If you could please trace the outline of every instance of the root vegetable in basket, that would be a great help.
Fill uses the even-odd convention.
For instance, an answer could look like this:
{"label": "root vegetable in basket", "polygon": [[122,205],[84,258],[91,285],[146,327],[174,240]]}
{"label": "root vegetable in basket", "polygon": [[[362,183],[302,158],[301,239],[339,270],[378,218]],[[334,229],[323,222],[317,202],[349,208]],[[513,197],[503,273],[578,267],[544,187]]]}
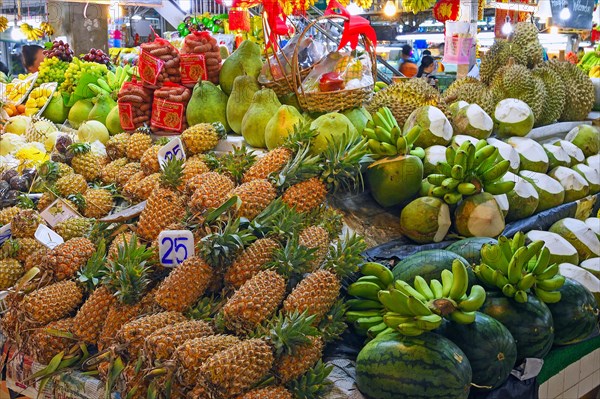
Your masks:
{"label": "root vegetable in basket", "polygon": [[[221,68],[222,59],[217,41],[209,32],[203,31],[202,32],[194,31],[185,37],[183,45],[181,50],[181,54],[203,54],[206,70],[207,80],[208,80],[215,84],[219,84],[219,76]],[[182,57],[182,69],[184,69],[185,59]]]}

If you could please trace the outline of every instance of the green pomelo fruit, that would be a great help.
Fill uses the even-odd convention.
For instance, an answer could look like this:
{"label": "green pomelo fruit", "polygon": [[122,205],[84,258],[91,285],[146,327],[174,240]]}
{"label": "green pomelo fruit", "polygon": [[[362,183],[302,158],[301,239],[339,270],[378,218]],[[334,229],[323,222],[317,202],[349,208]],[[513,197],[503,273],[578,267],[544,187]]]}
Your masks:
{"label": "green pomelo fruit", "polygon": [[293,106],[285,105],[281,105],[275,114],[268,122],[265,129],[265,141],[267,149],[271,150],[283,144],[287,136],[294,132],[294,126],[302,122],[302,115]]}
{"label": "green pomelo fruit", "polygon": [[535,118],[532,110],[526,103],[517,99],[509,98],[501,101],[497,104],[494,113],[494,120],[495,124],[494,129],[497,135],[501,137],[510,137],[514,136],[523,137],[527,135],[533,128]]}
{"label": "green pomelo fruit", "polygon": [[227,101],[226,114],[231,130],[237,134],[241,134],[241,127],[243,118],[251,104],[254,94],[261,89],[255,77],[243,75],[235,78],[233,85],[233,89]]}
{"label": "green pomelo fruit", "polygon": [[563,187],[565,191],[565,202],[571,202],[584,197],[589,194],[589,184],[581,174],[569,168],[560,166],[551,170],[548,175],[558,181]]}
{"label": "green pomelo fruit", "polygon": [[390,207],[404,203],[414,198],[419,191],[423,177],[423,166],[421,161],[418,157],[410,155],[406,156],[399,155],[395,157],[385,158],[377,161],[368,166],[366,174],[366,178],[373,197],[382,207]]}
{"label": "green pomelo fruit", "polygon": [[209,123],[220,122],[224,127],[226,131],[231,130],[227,120],[227,116],[226,112],[228,97],[219,87],[208,81],[202,81],[197,83],[194,87],[191,98],[186,109],[186,119],[190,127],[202,123]]}
{"label": "green pomelo fruit", "polygon": [[420,244],[443,241],[451,225],[450,211],[448,205],[438,198],[432,197],[422,197],[414,200],[404,207],[400,216],[400,228],[403,235]]}
{"label": "green pomelo fruit", "polygon": [[57,92],[53,94],[52,98],[46,108],[42,114],[43,117],[55,123],[64,123],[68,116],[69,112],[69,108],[65,106],[65,104],[61,94]]}
{"label": "green pomelo fruit", "polygon": [[89,120],[89,115],[91,111],[94,106],[91,99],[84,99],[76,102],[71,108],[68,115],[68,120],[72,127],[76,129],[85,121]]}
{"label": "green pomelo fruit", "polygon": [[358,134],[362,134],[363,131],[368,121],[372,121],[372,117],[370,113],[363,107],[349,109],[343,112],[343,115],[347,117],[351,122],[356,129]]}
{"label": "green pomelo fruit", "polygon": [[316,136],[312,139],[310,152],[314,155],[320,155],[327,149],[334,140],[340,140],[343,135],[347,132],[352,137],[356,137],[358,133],[352,122],[347,117],[340,113],[328,113],[318,117],[311,123],[310,128],[316,130]]}
{"label": "green pomelo fruit", "polygon": [[565,140],[569,141],[581,149],[587,158],[600,152],[600,129],[591,125],[583,124],[572,129],[565,138]]}
{"label": "green pomelo fruit", "polygon": [[549,231],[553,232],[561,236],[571,243],[577,250],[581,261],[586,259],[600,256],[600,240],[593,230],[582,221],[574,218],[565,218],[555,223],[550,227]]}
{"label": "green pomelo fruit", "polygon": [[80,142],[85,142],[92,143],[96,141],[100,141],[103,145],[109,140],[110,136],[109,132],[105,125],[98,121],[94,120],[90,120],[82,123],[78,129],[77,134]]}
{"label": "green pomelo fruit", "polygon": [[113,135],[120,133],[124,131],[121,125],[118,106],[115,106],[108,115],[106,119],[106,126],[110,134]]}
{"label": "green pomelo fruit", "polygon": [[20,135],[24,135],[31,120],[31,118],[27,116],[23,115],[17,115],[9,118],[7,123],[4,127],[3,133],[8,133]]}
{"label": "green pomelo fruit", "polygon": [[538,230],[532,230],[525,235],[531,241],[543,241],[545,246],[550,252],[550,259],[549,264],[558,263],[570,263],[579,264],[579,256],[575,247],[565,239],[556,233]]}
{"label": "green pomelo fruit", "polygon": [[461,201],[455,211],[455,226],[458,233],[463,236],[468,237],[496,237],[501,234],[505,227],[505,222],[503,214],[495,198],[489,193],[483,192],[478,194],[468,197]]}
{"label": "green pomelo fruit", "polygon": [[89,114],[88,117],[89,120],[95,120],[101,123],[106,125],[106,121],[107,117],[111,110],[117,106],[117,103],[108,95],[100,95],[93,99],[94,105]]}
{"label": "green pomelo fruit", "polygon": [[512,137],[507,140],[507,143],[515,149],[519,155],[520,159],[520,170],[527,170],[542,173],[546,173],[549,165],[549,159],[542,145],[531,139],[522,137]]}
{"label": "green pomelo fruit", "polygon": [[248,75],[257,79],[263,65],[261,54],[261,50],[259,45],[249,40],[244,40],[234,52],[225,59],[220,70],[219,81],[221,88],[225,94],[229,95],[232,91],[235,78],[242,75]]}
{"label": "green pomelo fruit", "polygon": [[545,174],[524,170],[518,174],[523,178],[531,183],[537,191],[539,196],[539,202],[535,212],[536,213],[549,209],[562,204],[564,201],[565,195],[565,191],[562,185],[556,180]]}
{"label": "green pomelo fruit", "polygon": [[444,114],[439,108],[432,106],[423,106],[414,110],[409,116],[402,130],[406,133],[415,126],[421,126],[421,132],[414,144],[417,147],[426,148],[435,145],[447,145],[451,140],[453,133],[452,126]]}

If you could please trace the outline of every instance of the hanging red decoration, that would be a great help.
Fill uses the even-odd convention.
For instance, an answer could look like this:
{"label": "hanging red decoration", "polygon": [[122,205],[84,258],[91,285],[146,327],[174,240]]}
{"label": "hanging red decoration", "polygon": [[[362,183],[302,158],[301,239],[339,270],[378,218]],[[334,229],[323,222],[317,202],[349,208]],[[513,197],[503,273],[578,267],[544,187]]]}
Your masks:
{"label": "hanging red decoration", "polygon": [[236,30],[248,32],[251,28],[250,20],[250,16],[249,12],[247,8],[231,8],[229,12],[229,29],[232,31],[236,31]]}
{"label": "hanging red decoration", "polygon": [[369,39],[371,45],[376,46],[377,42],[376,33],[368,20],[360,16],[351,15],[341,3],[336,0],[330,0],[324,15],[340,15],[346,18],[343,31],[338,50],[342,48],[349,43],[352,49],[356,49],[360,35],[363,35]]}
{"label": "hanging red decoration", "polygon": [[449,21],[454,21],[458,20],[459,14],[460,4],[460,0],[439,0],[433,8],[433,15],[436,20],[442,23]]}

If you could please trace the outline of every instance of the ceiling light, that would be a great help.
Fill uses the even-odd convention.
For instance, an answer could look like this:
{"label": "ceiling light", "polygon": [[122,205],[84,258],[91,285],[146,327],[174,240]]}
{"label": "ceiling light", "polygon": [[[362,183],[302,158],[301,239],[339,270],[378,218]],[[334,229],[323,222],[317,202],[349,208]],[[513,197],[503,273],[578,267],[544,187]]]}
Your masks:
{"label": "ceiling light", "polygon": [[394,1],[390,0],[388,0],[385,5],[383,9],[383,13],[387,16],[390,17],[394,16],[397,12],[397,7]]}

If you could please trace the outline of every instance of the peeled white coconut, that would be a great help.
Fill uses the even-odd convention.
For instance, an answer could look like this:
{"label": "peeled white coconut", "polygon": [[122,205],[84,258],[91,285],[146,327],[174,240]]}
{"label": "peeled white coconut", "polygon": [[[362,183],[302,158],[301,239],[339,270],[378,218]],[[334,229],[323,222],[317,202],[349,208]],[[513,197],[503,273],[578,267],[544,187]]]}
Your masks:
{"label": "peeled white coconut", "polygon": [[27,143],[27,141],[24,135],[22,135],[11,133],[3,133],[0,136],[0,155],[5,156],[16,151]]}
{"label": "peeled white coconut", "polygon": [[593,168],[600,173],[600,154],[596,154],[596,155],[591,156],[586,159],[586,164],[591,167]]}
{"label": "peeled white coconut", "polygon": [[600,278],[600,257],[595,257],[597,258],[591,258],[584,261],[580,264],[580,267],[588,271],[594,275],[595,277]]}
{"label": "peeled white coconut", "polygon": [[587,157],[600,153],[600,129],[591,125],[583,124],[572,129],[564,139],[572,143],[581,149],[586,157]]}
{"label": "peeled white coconut", "polygon": [[30,122],[31,118],[27,116],[23,115],[19,115],[11,117],[8,121],[4,127],[3,133],[10,133],[18,135],[24,135]]}
{"label": "peeled white coconut", "polygon": [[568,263],[564,263],[559,265],[559,273],[564,276],[572,279],[577,281],[590,291],[595,297],[597,302],[600,303],[600,279],[590,272],[580,267],[573,264]]}
{"label": "peeled white coconut", "polygon": [[531,216],[537,208],[539,203],[539,194],[533,185],[529,182],[521,177],[510,172],[508,172],[500,179],[503,181],[511,181],[515,182],[515,187],[506,194],[510,207],[506,216],[506,220],[509,221],[519,220]]}
{"label": "peeled white coconut", "polygon": [[98,121],[92,120],[82,123],[78,129],[77,134],[79,141],[92,143],[97,140],[104,144],[109,140],[110,136],[109,132],[105,125]]}
{"label": "peeled white coconut", "polygon": [[448,109],[453,119],[455,117],[459,110],[469,105],[469,103],[465,101],[459,100],[449,105]]}
{"label": "peeled white coconut", "polygon": [[531,183],[538,193],[539,198],[539,202],[535,212],[536,213],[549,209],[562,204],[564,201],[565,195],[565,191],[562,185],[558,181],[543,173],[540,173],[524,170],[518,173],[523,178]]}
{"label": "peeled white coconut", "polygon": [[573,245],[577,250],[581,261],[590,258],[600,256],[600,241],[592,229],[583,221],[573,218],[565,218],[555,223],[550,227],[549,231],[559,234]]}
{"label": "peeled white coconut", "polygon": [[553,169],[555,167],[560,166],[564,166],[569,167],[571,164],[571,158],[561,146],[552,145],[547,143],[542,145],[547,154],[549,159],[549,169]]}
{"label": "peeled white coconut", "polygon": [[584,162],[585,156],[582,150],[571,142],[564,140],[560,140],[556,142],[555,141],[554,145],[562,147],[565,152],[571,157],[571,164],[576,164]]}
{"label": "peeled white coconut", "polygon": [[531,241],[543,241],[545,247],[550,251],[550,264],[557,263],[568,263],[579,264],[579,256],[576,248],[565,239],[558,234],[550,232],[538,230],[532,230],[525,235]]}
{"label": "peeled white coconut", "polygon": [[548,175],[558,181],[562,185],[565,190],[565,197],[564,202],[571,202],[585,197],[589,192],[589,185],[585,178],[575,171],[569,168],[560,166],[555,168],[548,173]]}
{"label": "peeled white coconut", "polygon": [[588,182],[589,186],[589,194],[597,194],[600,190],[600,172],[597,170],[585,164],[579,164],[572,167],[572,169],[578,173]]}
{"label": "peeled white coconut", "polygon": [[534,123],[534,114],[530,107],[523,101],[516,99],[509,98],[501,101],[497,104],[493,116],[495,124],[494,130],[499,137],[510,137],[515,136],[524,137],[532,130]]}
{"label": "peeled white coconut", "polygon": [[507,194],[502,194],[498,195],[494,195],[494,197],[503,214],[505,218],[509,212],[510,208],[509,200],[508,199]]}
{"label": "peeled white coconut", "polygon": [[468,237],[496,237],[501,234],[505,227],[504,215],[493,195],[483,192],[469,197],[460,202],[455,212],[455,226],[458,233],[463,236]]}
{"label": "peeled white coconut", "polygon": [[425,149],[425,155],[423,160],[424,172],[425,177],[430,174],[437,173],[437,165],[441,162],[446,162],[446,147],[439,145],[435,145]]}
{"label": "peeled white coconut", "polygon": [[418,139],[414,144],[415,146],[425,148],[435,145],[447,145],[451,140],[453,133],[452,126],[442,111],[436,107],[432,106],[423,106],[414,110],[410,115],[404,125],[404,132],[408,131],[417,125],[421,127],[421,132]]}
{"label": "peeled white coconut", "polygon": [[444,239],[451,225],[451,221],[449,208],[447,204],[438,198],[434,197],[422,197],[414,200],[404,207],[400,216],[400,228],[403,235],[420,244],[439,242]]}
{"label": "peeled white coconut", "polygon": [[451,142],[451,146],[457,149],[465,142],[468,141],[475,145],[478,143],[479,139],[476,138],[468,135],[460,134],[461,135],[457,135],[453,136]]}
{"label": "peeled white coconut", "polygon": [[600,218],[594,217],[590,217],[585,220],[586,225],[600,238]]}
{"label": "peeled white coconut", "polygon": [[453,118],[453,124],[455,128],[455,133],[467,135],[480,139],[485,139],[489,137],[492,132],[494,125],[492,118],[477,104],[471,104],[462,108],[461,108]]}
{"label": "peeled white coconut", "polygon": [[521,137],[512,137],[505,141],[516,150],[520,158],[520,169],[543,173],[547,172],[549,164],[549,159],[547,154],[542,145],[532,139]]}
{"label": "peeled white coconut", "polygon": [[519,172],[520,164],[520,157],[518,152],[511,145],[504,142],[500,140],[493,138],[487,138],[487,143],[497,148],[499,152],[498,160],[509,160],[510,164],[510,170],[515,173]]}

